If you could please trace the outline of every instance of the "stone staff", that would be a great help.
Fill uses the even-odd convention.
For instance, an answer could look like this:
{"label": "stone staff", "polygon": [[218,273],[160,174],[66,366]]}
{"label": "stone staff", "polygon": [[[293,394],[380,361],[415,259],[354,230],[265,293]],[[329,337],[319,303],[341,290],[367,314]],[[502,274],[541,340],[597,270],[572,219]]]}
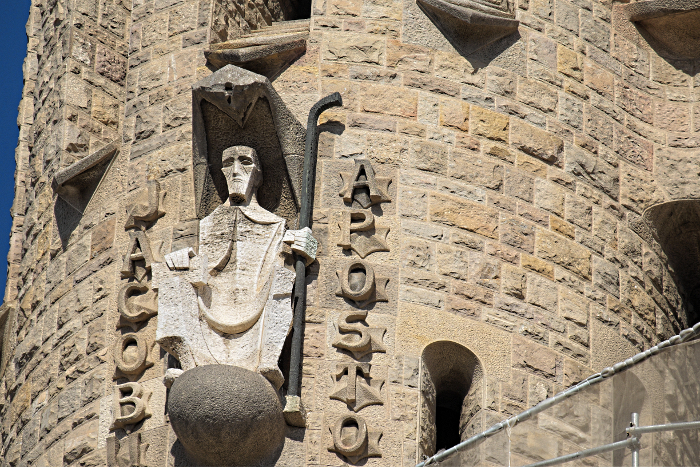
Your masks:
{"label": "stone staff", "polygon": [[[295,265],[296,275],[294,291],[294,311],[289,383],[286,405],[284,412],[288,423],[304,427],[305,422],[299,398],[300,392],[301,361],[306,295],[306,262],[303,256],[295,254]],[[303,178],[302,183],[301,207],[297,229],[309,228],[311,223],[311,216],[313,207],[318,143],[318,119],[321,113],[329,108],[342,105],[342,96],[336,92],[319,100],[310,110],[307,123]],[[289,416],[292,414],[299,414],[296,416]]]}

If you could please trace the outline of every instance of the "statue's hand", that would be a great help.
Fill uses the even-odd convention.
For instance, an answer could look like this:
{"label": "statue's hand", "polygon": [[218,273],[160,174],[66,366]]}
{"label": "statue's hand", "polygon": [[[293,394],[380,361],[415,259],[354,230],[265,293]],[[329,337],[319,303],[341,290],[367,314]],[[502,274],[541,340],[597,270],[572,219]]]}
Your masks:
{"label": "statue's hand", "polygon": [[170,388],[174,382],[176,378],[180,376],[184,371],[180,369],[171,368],[167,369],[163,378],[163,382],[166,387]]}
{"label": "statue's hand", "polygon": [[285,234],[283,241],[291,245],[292,251],[306,258],[306,264],[309,265],[315,260],[318,246],[318,241],[313,237],[311,229],[307,227],[300,230],[288,230]]}
{"label": "statue's hand", "polygon": [[185,270],[189,269],[190,265],[190,258],[195,256],[194,250],[190,247],[189,247],[165,255],[165,261],[170,270]]}

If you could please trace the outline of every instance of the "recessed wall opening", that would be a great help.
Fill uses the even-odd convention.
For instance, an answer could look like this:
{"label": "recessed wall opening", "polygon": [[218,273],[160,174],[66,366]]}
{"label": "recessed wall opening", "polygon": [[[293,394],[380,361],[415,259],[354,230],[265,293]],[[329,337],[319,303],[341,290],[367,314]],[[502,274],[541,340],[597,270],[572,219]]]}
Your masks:
{"label": "recessed wall opening", "polygon": [[[674,306],[672,311],[679,322],[674,327],[675,332],[693,325],[700,320],[700,200],[677,200],[653,206],[645,211],[644,218],[654,238],[648,241],[657,241],[668,261],[669,271],[668,277],[675,283],[654,284],[658,288],[676,287],[684,302],[678,308]],[[667,296],[667,291],[661,290]]]}
{"label": "recessed wall opening", "polygon": [[436,395],[436,411],[435,416],[436,438],[436,451],[452,447],[460,442],[460,420],[462,401],[464,396],[459,393],[447,390],[441,392]]}
{"label": "recessed wall opening", "polygon": [[482,414],[484,385],[482,365],[476,356],[464,346],[450,341],[440,341],[427,345],[423,352],[421,362],[421,402],[420,423],[421,435],[419,448],[422,454],[430,456],[443,449],[447,449],[466,439],[473,434],[482,430],[481,418]]}

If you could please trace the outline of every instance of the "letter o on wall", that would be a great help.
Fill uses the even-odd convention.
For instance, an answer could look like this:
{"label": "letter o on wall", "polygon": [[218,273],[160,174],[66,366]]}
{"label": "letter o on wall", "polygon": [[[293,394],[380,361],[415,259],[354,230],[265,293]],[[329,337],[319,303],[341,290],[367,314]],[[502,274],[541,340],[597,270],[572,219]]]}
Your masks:
{"label": "letter o on wall", "polygon": [[[115,344],[115,359],[117,368],[125,374],[137,374],[144,370],[147,362],[148,352],[147,344],[144,338],[134,333],[128,333],[121,336]],[[124,357],[124,353],[127,347],[135,347],[136,355],[126,361]]]}

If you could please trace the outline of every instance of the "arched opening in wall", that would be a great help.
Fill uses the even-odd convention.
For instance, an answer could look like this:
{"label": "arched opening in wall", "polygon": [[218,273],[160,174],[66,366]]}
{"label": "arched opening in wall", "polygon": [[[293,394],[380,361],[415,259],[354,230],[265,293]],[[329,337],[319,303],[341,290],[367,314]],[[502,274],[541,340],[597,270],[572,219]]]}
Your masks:
{"label": "arched opening in wall", "polygon": [[[667,298],[671,308],[669,318],[674,326],[673,335],[684,328],[691,326],[700,320],[700,200],[679,200],[653,206],[646,210],[643,216],[653,238],[648,238],[649,243],[657,242],[668,261],[668,275],[662,275],[660,269],[663,258],[656,259],[654,251],[644,252],[645,270],[653,271],[658,268],[657,279],[652,281],[661,294]],[[673,299],[676,295],[683,298],[677,302]]]}
{"label": "arched opening in wall", "polygon": [[437,341],[426,346],[421,356],[421,389],[420,440],[419,449],[423,455],[430,456],[439,451],[453,446],[482,430],[482,414],[484,391],[484,379],[482,366],[478,358],[464,346],[450,341]]}

